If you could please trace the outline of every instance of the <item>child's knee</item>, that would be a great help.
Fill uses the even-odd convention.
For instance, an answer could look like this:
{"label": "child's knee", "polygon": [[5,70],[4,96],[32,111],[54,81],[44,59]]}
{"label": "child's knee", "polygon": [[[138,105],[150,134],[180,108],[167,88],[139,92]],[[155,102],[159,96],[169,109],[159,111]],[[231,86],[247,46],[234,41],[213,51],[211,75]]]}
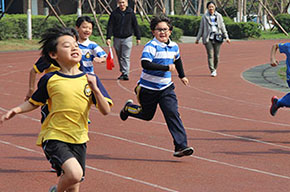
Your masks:
{"label": "child's knee", "polygon": [[75,169],[70,172],[66,174],[67,173],[63,173],[67,176],[67,179],[71,182],[69,183],[76,184],[78,183],[81,182],[83,176],[83,172],[82,169],[78,170],[79,169]]}

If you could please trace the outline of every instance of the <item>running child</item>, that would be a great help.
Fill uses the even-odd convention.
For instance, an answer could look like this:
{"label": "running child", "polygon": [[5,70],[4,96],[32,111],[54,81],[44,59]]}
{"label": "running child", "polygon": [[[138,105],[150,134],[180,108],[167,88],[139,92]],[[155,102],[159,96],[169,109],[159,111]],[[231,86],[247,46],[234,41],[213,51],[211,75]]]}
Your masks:
{"label": "running child", "polygon": [[153,18],[150,23],[150,27],[154,38],[146,44],[143,50],[141,58],[141,62],[143,69],[141,77],[135,90],[139,102],[141,106],[133,104],[133,100],[128,100],[120,113],[120,118],[124,121],[130,116],[132,117],[149,121],[153,118],[158,104],[159,104],[167,124],[169,130],[173,138],[175,148],[173,156],[178,157],[188,156],[191,155],[194,151],[192,147],[188,147],[187,142],[187,136],[178,111],[178,107],[176,95],[174,91],[175,87],[171,78],[171,73],[177,70],[179,77],[184,85],[188,85],[189,81],[185,76],[182,63],[179,52],[179,48],[177,44],[169,39],[173,28],[170,19],[164,15],[160,15]]}
{"label": "running child", "polygon": [[82,52],[81,66],[82,68],[81,70],[87,73],[91,73],[94,74],[94,64],[104,64],[106,61],[107,54],[106,53],[98,44],[92,41],[91,42],[89,38],[91,35],[93,30],[94,24],[90,17],[86,16],[82,16],[77,19],[76,24],[76,28],[79,34],[79,38],[78,43],[80,48]]}
{"label": "running child", "polygon": [[[272,46],[270,58],[270,65],[274,67],[278,65],[279,63],[276,59],[275,55],[276,55],[278,48],[280,52],[280,53],[284,53],[286,56],[286,67],[287,67],[286,71],[287,83],[290,88],[290,43],[281,43],[279,44],[275,44]],[[273,116],[275,116],[279,108],[284,107],[290,107],[290,92],[283,97],[279,99],[277,96],[273,96],[271,100],[272,104],[270,108],[270,114]]]}
{"label": "running child", "polygon": [[1,125],[5,120],[9,120],[17,114],[29,112],[44,104],[48,101],[50,112],[42,124],[41,130],[37,140],[37,145],[41,146],[45,154],[49,157],[49,161],[57,171],[57,175],[60,176],[58,184],[50,188],[51,192],[55,191],[60,192],[66,191],[75,192],[79,191],[80,184],[85,174],[86,146],[86,142],[89,140],[88,135],[88,117],[90,106],[94,103],[103,115],[107,115],[110,111],[110,107],[113,103],[110,97],[99,79],[96,75],[87,74],[79,70],[78,64],[81,59],[81,52],[70,28],[51,28],[43,36],[41,41],[42,45],[42,54],[48,62],[60,67],[60,71],[51,72],[44,75],[38,82],[38,87],[29,100],[10,110],[0,118]]}

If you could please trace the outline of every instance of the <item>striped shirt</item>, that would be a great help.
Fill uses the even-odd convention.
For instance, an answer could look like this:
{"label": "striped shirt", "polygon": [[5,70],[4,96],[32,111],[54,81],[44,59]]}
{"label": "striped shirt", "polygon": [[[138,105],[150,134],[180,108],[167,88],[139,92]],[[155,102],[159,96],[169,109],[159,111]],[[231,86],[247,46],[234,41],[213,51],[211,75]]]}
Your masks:
{"label": "striped shirt", "polygon": [[94,74],[94,72],[93,61],[95,57],[99,57],[99,58],[108,56],[107,55],[106,52],[97,44],[94,42],[87,39],[86,41],[82,43],[78,42],[80,48],[82,52],[81,66],[81,70],[86,73],[90,73]]}
{"label": "striped shirt", "polygon": [[[168,45],[164,43],[160,42],[155,38],[154,39],[147,43],[144,48],[142,53],[141,60],[146,60],[150,62],[158,64],[167,66],[174,63],[174,61],[180,57],[179,48],[177,44],[176,43],[169,40],[169,44]],[[170,71],[166,71],[150,70],[143,69],[140,80],[139,81],[140,86],[148,89],[155,90],[162,90],[168,87],[173,83],[171,79],[171,73]]]}

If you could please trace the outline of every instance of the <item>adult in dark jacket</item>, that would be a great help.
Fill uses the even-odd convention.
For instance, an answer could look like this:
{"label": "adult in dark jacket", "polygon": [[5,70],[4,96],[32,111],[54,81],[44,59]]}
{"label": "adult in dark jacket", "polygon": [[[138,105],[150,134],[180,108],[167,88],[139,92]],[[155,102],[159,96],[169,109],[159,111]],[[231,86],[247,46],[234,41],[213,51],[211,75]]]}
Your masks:
{"label": "adult in dark jacket", "polygon": [[136,16],[132,8],[128,7],[128,0],[117,0],[118,7],[111,13],[108,23],[107,28],[107,33],[106,42],[109,47],[111,44],[111,36],[114,36],[113,43],[114,47],[117,55],[120,68],[121,75],[117,79],[124,80],[129,80],[130,60],[130,56],[132,48],[132,36],[134,32],[136,39],[136,44],[139,45],[140,43],[141,35],[137,21]]}

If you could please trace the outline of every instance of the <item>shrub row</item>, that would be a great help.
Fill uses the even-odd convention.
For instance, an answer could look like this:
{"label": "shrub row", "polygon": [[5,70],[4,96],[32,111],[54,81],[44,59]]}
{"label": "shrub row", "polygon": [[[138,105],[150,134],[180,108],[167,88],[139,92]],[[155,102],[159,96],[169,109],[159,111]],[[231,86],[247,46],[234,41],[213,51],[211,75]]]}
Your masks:
{"label": "shrub row", "polygon": [[[0,21],[0,40],[8,39],[12,38],[19,39],[27,37],[27,16],[20,14],[14,15],[5,15]],[[58,21],[56,17],[51,16],[47,18],[44,16],[38,15],[40,16],[32,16],[32,35],[34,39],[39,39],[44,32],[49,28],[54,27],[62,24]],[[152,36],[149,25],[148,21],[144,20],[142,21],[138,15],[138,22],[140,26],[141,36],[151,38]],[[78,16],[74,15],[66,15],[60,17],[67,27],[75,27],[75,22]],[[107,15],[104,15],[98,19],[103,35],[107,35],[106,34],[107,23],[109,18]],[[175,27],[172,33],[172,40],[178,41],[182,35],[183,31],[177,27]],[[98,36],[100,34],[96,27],[93,31],[93,35]],[[89,15],[89,16],[93,18],[93,15]]]}
{"label": "shrub row", "polygon": [[[27,15],[16,14],[18,15],[5,15],[0,21],[0,40],[12,38],[17,38],[15,39],[24,38],[27,36]],[[182,35],[191,36],[196,36],[199,28],[201,17],[193,16],[184,16],[186,15],[179,16],[169,16],[172,20],[174,28],[171,36],[173,40],[178,41]],[[255,23],[251,22],[243,23],[234,23],[230,18],[224,17],[225,24],[231,38],[237,39],[253,37],[259,37],[261,34],[261,30],[259,25]],[[51,16],[47,18],[47,17],[39,15],[40,16],[32,16],[32,34],[33,38],[39,39],[42,33],[46,31],[47,29],[55,26],[60,24],[56,17]],[[143,19],[142,20],[138,14],[138,22],[140,26],[141,36],[151,38],[152,36],[149,24],[147,20]],[[61,16],[61,18],[65,24],[69,27],[75,27],[76,15],[64,15],[66,16]],[[104,15],[98,19],[103,33],[105,36],[106,32],[106,28],[108,20],[108,15]],[[93,35],[97,36],[100,35],[96,27],[93,32]],[[288,23],[290,19],[289,19],[283,23]],[[93,15],[88,15],[91,16],[93,19]],[[288,25],[287,25],[289,30],[289,23]]]}
{"label": "shrub row", "polygon": [[[278,22],[283,28],[283,29],[289,33],[290,31],[290,14],[280,14],[275,17],[275,18]],[[281,34],[282,32],[282,30],[277,26],[276,26],[278,29]]]}

